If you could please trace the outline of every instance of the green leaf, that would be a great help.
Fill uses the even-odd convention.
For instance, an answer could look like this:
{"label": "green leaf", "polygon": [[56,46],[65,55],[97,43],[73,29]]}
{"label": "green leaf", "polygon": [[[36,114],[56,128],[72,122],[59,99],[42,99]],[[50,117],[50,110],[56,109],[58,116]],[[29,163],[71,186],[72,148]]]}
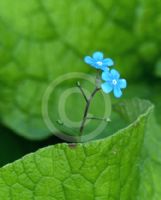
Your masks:
{"label": "green leaf", "polygon": [[161,185],[160,181],[161,171],[161,155],[160,151],[161,147],[161,128],[157,123],[155,118],[154,113],[152,113],[149,118],[147,124],[147,129],[146,136],[144,141],[144,145],[142,151],[142,172],[140,177],[140,181],[141,183],[139,189],[139,193],[140,199],[159,200],[161,199]]}
{"label": "green leaf", "polygon": [[[103,51],[107,57],[113,57],[120,68],[125,77],[134,78],[142,77],[145,71],[149,70],[150,75],[153,67],[160,59],[160,45],[161,39],[160,34],[155,34],[160,31],[161,24],[160,15],[161,5],[160,1],[154,2],[151,0],[144,0],[140,2],[136,0],[119,0],[117,4],[113,1],[100,0],[96,1],[90,1],[82,0],[78,3],[71,0],[54,1],[46,0],[25,2],[18,0],[6,0],[0,2],[0,92],[0,103],[1,121],[6,125],[22,136],[32,139],[43,139],[51,134],[42,119],[41,106],[43,95],[51,81],[63,74],[74,71],[83,72],[89,72],[90,68],[83,63],[83,56],[91,53],[99,49]],[[139,69],[135,70],[138,65]]]}
{"label": "green leaf", "polygon": [[[160,113],[161,107],[161,97],[160,93],[161,89],[161,84],[160,80],[156,81],[156,83],[153,79],[151,82],[150,80],[148,84],[144,82],[134,83],[136,84],[130,84],[124,94],[123,99],[127,99],[132,98],[134,97],[134,93],[137,97],[150,100],[155,106],[156,107],[155,111],[156,115],[156,119],[159,124],[161,123],[161,117]],[[114,102],[114,99],[113,100]]]}
{"label": "green leaf", "polygon": [[[151,115],[148,117],[146,129],[146,134],[144,140],[144,144],[142,148],[141,157],[141,162],[140,167],[141,165],[140,181],[138,193],[138,199],[159,200],[160,200],[161,196],[161,189],[160,181],[159,177],[161,176],[161,158],[160,160],[161,155],[160,151],[157,150],[161,148],[161,127],[157,124],[156,120],[156,116],[154,112],[149,114]],[[135,99],[135,101],[131,102],[126,101],[126,106],[124,106],[121,102],[121,107],[117,104],[115,108],[121,115],[123,117],[128,121],[133,121],[131,120],[135,118],[139,108],[143,110],[147,109],[145,104],[140,105],[139,103],[139,99]],[[155,88],[154,90],[154,96],[151,98],[154,99],[155,97]],[[133,110],[133,112],[131,112],[131,107]],[[138,101],[137,105],[136,101]]]}
{"label": "green leaf", "polygon": [[[128,199],[139,200],[145,199],[152,200],[159,200],[159,186],[156,188],[152,188],[151,181],[145,181],[147,177],[153,178],[149,172],[145,169],[145,161],[154,157],[158,160],[156,152],[152,152],[145,155],[143,150],[147,145],[149,135],[146,128],[146,124],[149,114],[153,111],[153,106],[147,101],[134,100],[129,102],[125,102],[120,106],[124,105],[121,113],[126,114],[126,119],[134,120],[128,126],[112,135],[107,138],[102,139],[80,144],[59,144],[47,147],[26,156],[19,160],[0,169],[0,198],[4,200],[17,200],[21,199],[28,200],[32,199],[41,200],[48,199],[52,200],[59,199],[68,199],[73,200],[77,199],[82,200],[90,200],[95,199],[100,200],[115,199],[130,200]],[[130,105],[135,108],[133,115],[126,112]],[[150,189],[150,198],[142,198],[147,196]],[[157,176],[156,171],[153,171],[153,176]],[[148,191],[141,185],[144,183]],[[150,167],[152,163],[150,162],[146,164]],[[157,177],[155,177],[154,182],[157,181]],[[158,175],[160,171],[158,167]],[[145,176],[142,175],[144,171]]]}

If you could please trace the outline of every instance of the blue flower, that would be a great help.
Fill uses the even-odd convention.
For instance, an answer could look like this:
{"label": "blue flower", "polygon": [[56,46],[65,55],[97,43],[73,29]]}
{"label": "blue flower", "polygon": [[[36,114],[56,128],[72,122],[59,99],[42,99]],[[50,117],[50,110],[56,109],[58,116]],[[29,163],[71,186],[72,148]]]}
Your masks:
{"label": "blue flower", "polygon": [[108,58],[103,58],[103,56],[104,56],[102,52],[96,52],[91,56],[93,57],[87,56],[84,58],[85,63],[86,63],[97,69],[105,70],[107,68],[114,65],[114,63],[112,59]]}
{"label": "blue flower", "polygon": [[112,71],[106,70],[102,73],[102,78],[105,82],[106,83],[102,83],[101,86],[102,90],[106,93],[110,93],[113,89],[114,95],[117,99],[118,98],[122,96],[122,92],[121,89],[123,89],[127,87],[127,83],[125,79],[120,79],[120,75],[119,72],[114,69],[110,70]]}

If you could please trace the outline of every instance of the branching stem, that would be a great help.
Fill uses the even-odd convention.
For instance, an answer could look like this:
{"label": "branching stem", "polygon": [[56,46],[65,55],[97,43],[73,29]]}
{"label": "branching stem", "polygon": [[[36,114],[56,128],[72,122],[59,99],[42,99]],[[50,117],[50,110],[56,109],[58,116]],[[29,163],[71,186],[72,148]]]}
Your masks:
{"label": "branching stem", "polygon": [[80,128],[80,137],[82,135],[84,128],[85,123],[87,119],[88,111],[90,107],[91,102],[96,93],[101,89],[97,87],[93,90],[93,91],[89,98],[87,99],[86,106],[84,112],[83,118]]}
{"label": "branching stem", "polygon": [[87,104],[88,100],[87,97],[84,91],[79,82],[77,82],[77,86],[80,90]]}
{"label": "branching stem", "polygon": [[108,122],[110,122],[110,119],[97,117],[87,117],[88,120],[98,120]]}

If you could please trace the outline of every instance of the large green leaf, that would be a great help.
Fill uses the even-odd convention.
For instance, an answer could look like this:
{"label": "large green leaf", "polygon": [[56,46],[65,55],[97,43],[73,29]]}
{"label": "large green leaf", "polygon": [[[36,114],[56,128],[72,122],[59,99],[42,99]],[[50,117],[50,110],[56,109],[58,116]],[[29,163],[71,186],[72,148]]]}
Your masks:
{"label": "large green leaf", "polygon": [[118,2],[102,0],[89,1],[83,0],[77,2],[70,0],[55,1],[49,0],[32,1],[10,0],[0,1],[0,103],[1,121],[24,137],[35,139],[44,138],[51,134],[45,125],[41,113],[41,101],[45,90],[51,81],[60,75],[68,72],[75,71],[87,72],[90,68],[82,64],[82,58],[84,54],[89,54],[96,50],[100,50],[104,51],[106,55],[114,58],[120,70],[129,77],[135,78],[143,74],[148,71],[151,73],[155,63],[159,61],[161,38],[160,34],[155,34],[160,31],[161,24],[160,15],[161,5],[160,1],[144,0],[139,2],[136,0],[119,0]]}
{"label": "large green leaf", "polygon": [[156,200],[160,200],[161,198],[161,184],[160,180],[161,172],[161,151],[160,153],[161,145],[161,128],[156,122],[156,120],[154,114],[151,114],[148,120],[147,125],[147,131],[146,136],[144,142],[144,146],[142,150],[142,167],[141,169],[142,171],[140,179],[141,185],[140,183],[139,193],[140,199]]}
{"label": "large green leaf", "polygon": [[[17,200],[21,199],[26,200],[34,199],[39,200],[49,199],[51,200],[66,199],[73,200],[77,199],[82,200],[90,200],[94,199],[101,200],[119,199],[124,200],[141,200],[145,199],[152,200],[160,200],[160,184],[158,179],[161,172],[160,168],[159,151],[156,152],[153,147],[157,141],[155,137],[157,136],[156,129],[152,128],[155,133],[152,135],[149,128],[147,133],[146,123],[148,119],[148,126],[155,126],[152,120],[153,118],[148,118],[149,114],[152,113],[153,107],[148,101],[133,100],[129,102],[125,102],[120,106],[121,114],[130,124],[125,128],[106,138],[85,143],[73,145],[67,144],[59,144],[47,147],[28,155],[13,163],[5,166],[0,171],[0,198],[4,200]],[[133,108],[134,113],[128,111],[129,107]],[[154,163],[154,158],[157,163]]]}

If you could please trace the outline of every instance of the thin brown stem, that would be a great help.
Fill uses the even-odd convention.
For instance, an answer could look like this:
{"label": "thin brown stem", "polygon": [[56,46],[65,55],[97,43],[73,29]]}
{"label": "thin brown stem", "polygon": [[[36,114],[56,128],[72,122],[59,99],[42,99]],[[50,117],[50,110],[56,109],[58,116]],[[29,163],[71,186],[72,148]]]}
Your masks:
{"label": "thin brown stem", "polygon": [[87,116],[91,101],[95,95],[100,89],[101,88],[96,87],[93,91],[89,98],[90,99],[87,99],[86,107],[85,108],[82,122],[80,128],[80,134],[81,136],[84,129],[84,126],[87,119]]}
{"label": "thin brown stem", "polygon": [[88,100],[87,97],[84,91],[79,82],[77,82],[77,86],[80,90],[87,104]]}
{"label": "thin brown stem", "polygon": [[95,81],[96,87],[101,87],[99,86],[100,84],[100,73],[98,69],[96,72],[96,77]]}

